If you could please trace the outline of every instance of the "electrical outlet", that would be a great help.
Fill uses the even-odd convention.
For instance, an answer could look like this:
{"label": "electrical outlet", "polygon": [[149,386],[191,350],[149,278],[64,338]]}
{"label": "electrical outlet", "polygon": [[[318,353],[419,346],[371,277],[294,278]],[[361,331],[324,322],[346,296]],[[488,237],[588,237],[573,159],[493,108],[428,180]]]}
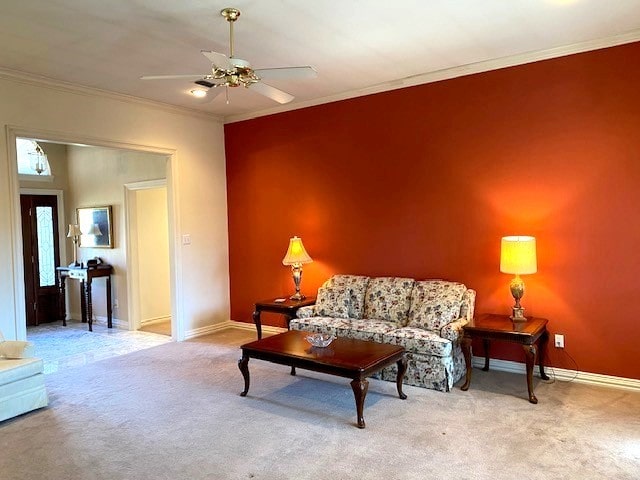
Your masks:
{"label": "electrical outlet", "polygon": [[555,340],[554,344],[556,348],[564,348],[565,344],[564,343],[564,335],[560,334],[555,334]]}
{"label": "electrical outlet", "polygon": [[113,302],[113,308],[115,309],[119,308],[119,302],[116,298]]}

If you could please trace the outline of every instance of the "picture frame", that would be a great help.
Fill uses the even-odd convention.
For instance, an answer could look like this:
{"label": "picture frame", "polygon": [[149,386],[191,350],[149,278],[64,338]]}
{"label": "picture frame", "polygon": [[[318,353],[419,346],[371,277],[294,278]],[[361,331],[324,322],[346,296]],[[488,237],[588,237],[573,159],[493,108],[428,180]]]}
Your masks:
{"label": "picture frame", "polygon": [[76,211],[77,222],[81,232],[78,246],[82,248],[113,248],[112,213],[112,208],[109,204],[108,206],[89,207],[77,208]]}

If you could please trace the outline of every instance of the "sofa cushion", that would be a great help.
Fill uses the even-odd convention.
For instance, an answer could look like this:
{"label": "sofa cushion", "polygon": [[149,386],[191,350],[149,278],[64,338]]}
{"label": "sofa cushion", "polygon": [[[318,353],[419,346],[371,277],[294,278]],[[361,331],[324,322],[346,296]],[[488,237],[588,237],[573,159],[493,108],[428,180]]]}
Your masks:
{"label": "sofa cushion", "polygon": [[393,277],[378,277],[370,280],[366,291],[365,302],[364,317],[368,319],[373,319],[393,322],[398,326],[406,326],[408,314],[411,302],[411,294],[415,281],[414,279]]}
{"label": "sofa cushion", "polygon": [[349,313],[348,318],[363,319],[365,294],[368,283],[370,278],[366,276],[354,275],[335,275],[326,281],[323,287],[327,286],[334,287],[340,287],[349,291],[350,295]]}
{"label": "sofa cushion", "polygon": [[372,341],[383,342],[383,335],[396,329],[397,325],[392,322],[365,319],[357,320],[344,319],[324,317],[313,317],[309,318],[297,318],[292,320],[290,324],[291,329],[331,334],[340,337],[353,338]]}
{"label": "sofa cushion", "polygon": [[2,385],[17,381],[22,379],[42,373],[44,368],[43,362],[41,359],[33,358],[27,359],[12,360],[6,359],[0,359],[0,385]]}
{"label": "sofa cushion", "polygon": [[440,280],[427,280],[425,281],[416,282],[411,298],[411,305],[409,316],[408,325],[412,327],[423,328],[428,330],[439,331],[442,327],[459,318],[463,296],[467,289],[465,285],[459,283]]}
{"label": "sofa cushion", "polygon": [[451,355],[452,349],[452,344],[450,340],[440,337],[437,333],[419,328],[409,327],[405,327],[385,333],[382,339],[383,343],[403,346],[407,352],[443,357]]}
{"label": "sofa cushion", "polygon": [[307,318],[296,318],[291,320],[290,325],[290,329],[295,330],[309,331],[310,332],[332,334],[338,336],[345,336],[343,332],[350,329],[350,320],[328,317],[309,317]]}
{"label": "sofa cushion", "polygon": [[350,292],[348,289],[333,287],[322,287],[318,290],[315,308],[315,312],[316,316],[342,318],[348,318],[348,312],[350,301]]}

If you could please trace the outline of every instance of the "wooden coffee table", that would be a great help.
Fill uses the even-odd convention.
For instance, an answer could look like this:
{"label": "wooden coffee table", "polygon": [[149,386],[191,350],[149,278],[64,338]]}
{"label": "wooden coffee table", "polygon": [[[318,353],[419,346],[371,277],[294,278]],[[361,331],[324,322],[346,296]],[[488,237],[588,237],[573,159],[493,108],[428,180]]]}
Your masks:
{"label": "wooden coffee table", "polygon": [[250,384],[248,364],[250,357],[292,367],[291,375],[295,375],[295,367],[352,379],[351,384],[355,398],[357,414],[357,427],[365,428],[363,413],[364,403],[368,388],[367,377],[387,366],[397,362],[398,372],[396,381],[399,397],[404,400],[408,397],[402,392],[402,383],[407,365],[403,347],[347,338],[337,338],[327,348],[312,347],[305,339],[309,332],[293,330],[242,345],[242,358],[237,362],[244,378],[244,389],[240,395],[246,397]]}

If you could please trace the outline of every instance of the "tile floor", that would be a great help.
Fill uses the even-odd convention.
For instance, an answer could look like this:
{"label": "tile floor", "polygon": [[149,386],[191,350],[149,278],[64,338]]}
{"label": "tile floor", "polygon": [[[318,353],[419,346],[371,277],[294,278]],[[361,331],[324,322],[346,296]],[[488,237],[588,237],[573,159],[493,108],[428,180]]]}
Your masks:
{"label": "tile floor", "polygon": [[138,331],[130,331],[116,328],[108,329],[105,325],[93,323],[93,332],[89,332],[86,323],[70,320],[65,327],[56,322],[27,328],[27,340],[34,343],[37,356],[44,360],[44,374],[53,373],[63,369],[75,367],[112,357],[167,343],[172,339],[168,336],[154,333]]}
{"label": "tile floor", "polygon": [[[104,359],[160,345],[171,341],[171,336],[145,331],[130,331],[116,328],[108,329],[105,324],[93,323],[93,332],[88,331],[87,324],[72,320],[68,320],[66,328],[59,323],[51,323],[27,328],[27,339],[35,344],[36,355],[44,360],[44,374],[54,373],[61,370],[80,366]],[[188,341],[213,343],[229,346],[238,346],[256,339],[256,334],[253,330],[230,328],[208,335],[188,340]],[[264,336],[271,335],[265,332]]]}

